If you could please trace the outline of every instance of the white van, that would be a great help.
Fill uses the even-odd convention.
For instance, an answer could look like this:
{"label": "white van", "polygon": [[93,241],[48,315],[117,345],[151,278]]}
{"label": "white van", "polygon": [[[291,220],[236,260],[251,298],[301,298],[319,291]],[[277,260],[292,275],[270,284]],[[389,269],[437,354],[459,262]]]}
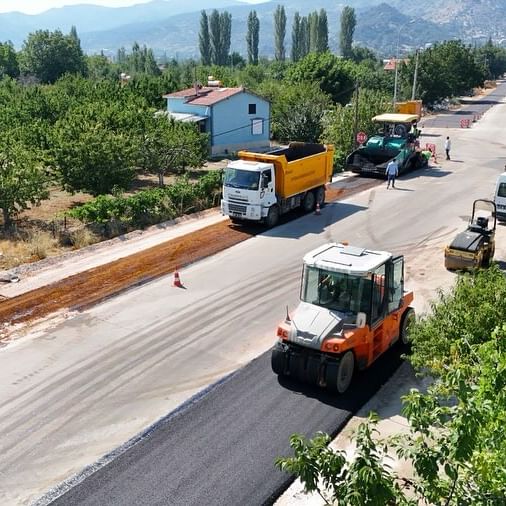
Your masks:
{"label": "white van", "polygon": [[506,221],[506,171],[498,176],[496,187],[494,200],[496,205],[496,213],[498,221]]}

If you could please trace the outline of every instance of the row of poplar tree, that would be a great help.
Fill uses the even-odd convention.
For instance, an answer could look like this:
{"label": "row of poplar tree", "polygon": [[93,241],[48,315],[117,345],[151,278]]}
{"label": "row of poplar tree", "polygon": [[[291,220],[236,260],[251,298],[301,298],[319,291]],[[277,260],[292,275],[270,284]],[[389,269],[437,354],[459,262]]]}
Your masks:
{"label": "row of poplar tree", "polygon": [[[202,64],[228,65],[230,59],[231,27],[232,15],[226,11],[219,13],[215,8],[208,17],[206,10],[201,11],[199,39],[199,46]],[[310,53],[322,53],[328,50],[328,20],[326,10],[321,9],[302,16],[295,11],[292,26],[291,60],[295,62],[300,60]],[[260,22],[255,9],[248,14],[246,39],[248,63],[254,65],[258,64],[259,54],[259,42]],[[284,6],[278,5],[274,13],[274,33],[275,51],[274,56],[276,61],[285,61],[286,57],[285,43],[287,19]],[[350,57],[356,19],[354,9],[350,7],[344,7],[341,17],[340,49],[344,57]]]}

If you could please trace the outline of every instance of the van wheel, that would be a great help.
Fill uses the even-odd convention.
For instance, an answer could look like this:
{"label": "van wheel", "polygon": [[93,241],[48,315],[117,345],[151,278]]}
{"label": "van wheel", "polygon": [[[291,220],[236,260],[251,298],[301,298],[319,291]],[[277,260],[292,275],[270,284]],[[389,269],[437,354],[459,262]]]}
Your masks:
{"label": "van wheel", "polygon": [[265,222],[268,228],[271,228],[276,226],[279,220],[279,210],[278,206],[274,205],[269,208],[268,215]]}
{"label": "van wheel", "polygon": [[303,200],[303,208],[305,212],[310,212],[314,210],[316,203],[315,195],[312,191],[308,191],[305,196]]}
{"label": "van wheel", "polygon": [[410,345],[409,335],[409,331],[410,327],[415,321],[415,313],[414,309],[410,307],[406,311],[403,316],[400,332],[401,343],[404,345]]}

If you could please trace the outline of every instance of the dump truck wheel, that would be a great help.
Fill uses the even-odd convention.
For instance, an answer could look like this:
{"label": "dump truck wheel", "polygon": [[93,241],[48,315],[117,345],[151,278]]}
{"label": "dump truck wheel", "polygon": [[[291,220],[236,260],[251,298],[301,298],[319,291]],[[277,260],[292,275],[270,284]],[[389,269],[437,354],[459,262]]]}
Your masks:
{"label": "dump truck wheel", "polygon": [[325,202],[325,191],[324,187],[319,187],[319,188],[315,190],[315,198],[317,204],[318,202],[322,208]]}
{"label": "dump truck wheel", "polygon": [[284,375],[286,370],[287,355],[284,351],[280,346],[276,345],[272,350],[271,359],[271,366],[274,373],[278,375]]}
{"label": "dump truck wheel", "polygon": [[278,206],[274,205],[269,208],[268,216],[267,216],[266,220],[266,224],[268,228],[272,228],[272,227],[276,226],[279,220],[279,210]]}
{"label": "dump truck wheel", "polygon": [[408,308],[404,314],[401,325],[400,333],[401,343],[404,345],[409,345],[410,342],[409,337],[409,327],[414,323],[415,319],[415,312],[413,308]]}
{"label": "dump truck wheel", "polygon": [[315,209],[316,201],[315,196],[313,192],[309,191],[310,192],[307,192],[303,200],[303,208],[305,212],[309,212]]}
{"label": "dump truck wheel", "polygon": [[342,394],[347,390],[351,383],[354,371],[355,363],[353,352],[347,351],[339,360],[336,364],[332,363],[327,364],[326,379],[327,388]]}

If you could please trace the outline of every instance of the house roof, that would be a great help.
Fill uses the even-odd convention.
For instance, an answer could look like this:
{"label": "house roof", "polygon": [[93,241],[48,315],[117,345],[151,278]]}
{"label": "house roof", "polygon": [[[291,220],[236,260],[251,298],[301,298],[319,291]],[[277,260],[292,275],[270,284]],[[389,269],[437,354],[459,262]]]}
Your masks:
{"label": "house roof", "polygon": [[394,59],[384,60],[384,65],[383,69],[386,70],[395,70],[397,62],[400,64],[402,63],[407,64],[409,63],[409,59],[398,59],[392,58]]}
{"label": "house roof", "polygon": [[220,87],[202,87],[198,90],[198,94],[193,86],[192,88],[187,89],[168,94],[162,96],[165,98],[185,98],[187,104],[209,106],[213,105],[232,96],[245,91],[243,87],[232,88]]}

